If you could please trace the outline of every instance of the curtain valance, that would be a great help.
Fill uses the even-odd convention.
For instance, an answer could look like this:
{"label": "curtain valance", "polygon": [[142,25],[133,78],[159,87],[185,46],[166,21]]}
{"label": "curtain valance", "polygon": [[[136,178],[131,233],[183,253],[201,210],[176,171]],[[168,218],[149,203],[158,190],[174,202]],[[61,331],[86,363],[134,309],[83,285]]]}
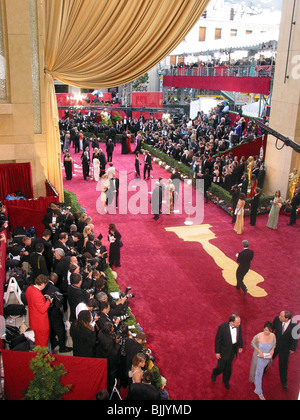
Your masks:
{"label": "curtain valance", "polygon": [[45,77],[48,178],[63,198],[62,178],[60,163],[60,147],[58,125],[58,117],[53,78],[66,84],[84,88],[94,89],[116,87],[129,83],[144,74],[169,55],[184,38],[202,15],[209,0],[43,0],[43,13],[45,33],[44,53],[45,57]]}

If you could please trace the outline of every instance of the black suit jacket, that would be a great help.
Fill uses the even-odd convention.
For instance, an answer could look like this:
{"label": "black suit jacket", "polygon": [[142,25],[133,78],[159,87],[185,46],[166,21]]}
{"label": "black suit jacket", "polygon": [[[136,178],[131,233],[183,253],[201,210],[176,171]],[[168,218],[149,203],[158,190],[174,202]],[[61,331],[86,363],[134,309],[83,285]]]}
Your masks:
{"label": "black suit jacket", "polygon": [[239,265],[238,269],[237,270],[239,273],[244,272],[242,273],[246,273],[249,271],[251,262],[254,256],[254,254],[253,250],[247,249],[246,248],[238,254],[237,262]]}
{"label": "black suit jacket", "polygon": [[295,194],[291,202],[292,207],[297,208],[300,204],[300,193],[296,193],[298,194]]}
{"label": "black suit jacket", "polygon": [[289,352],[290,350],[292,351],[296,351],[298,341],[297,334],[298,336],[299,332],[297,329],[297,324],[291,321],[289,325],[283,334],[282,333],[282,322],[280,321],[278,316],[275,318],[273,322],[274,331],[276,338],[276,349],[279,351],[284,351]]}
{"label": "black suit jacket", "polygon": [[78,304],[83,302],[87,304],[88,297],[87,293],[82,289],[71,284],[68,288],[67,292],[67,296],[70,308],[70,316],[69,321],[73,323],[76,319],[76,308]]}
{"label": "black suit jacket", "polygon": [[[221,324],[218,329],[215,340],[215,352],[216,354],[220,354],[222,359],[227,361],[230,357],[232,352],[232,342],[230,328],[230,323],[228,322],[224,322],[226,323]],[[237,347],[239,348],[243,348],[243,343],[241,326],[240,325],[237,329]]]}
{"label": "black suit jacket", "polygon": [[152,171],[152,159],[151,155],[147,155],[144,162],[145,167],[147,168],[149,167]]}
{"label": "black suit jacket", "polygon": [[38,275],[42,274],[48,276],[49,276],[49,274],[45,258],[43,255],[36,252],[34,252],[30,254],[29,262],[31,266],[32,272],[32,277],[34,281]]}

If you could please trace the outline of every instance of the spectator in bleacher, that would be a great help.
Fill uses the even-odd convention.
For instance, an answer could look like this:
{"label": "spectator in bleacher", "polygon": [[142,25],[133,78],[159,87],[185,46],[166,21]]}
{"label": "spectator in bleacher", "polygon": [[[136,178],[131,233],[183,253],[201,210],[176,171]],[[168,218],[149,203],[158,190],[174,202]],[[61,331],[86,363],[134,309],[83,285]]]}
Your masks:
{"label": "spectator in bleacher", "polygon": [[4,205],[0,201],[0,233],[4,231],[8,226],[7,216],[6,213],[6,209]]}

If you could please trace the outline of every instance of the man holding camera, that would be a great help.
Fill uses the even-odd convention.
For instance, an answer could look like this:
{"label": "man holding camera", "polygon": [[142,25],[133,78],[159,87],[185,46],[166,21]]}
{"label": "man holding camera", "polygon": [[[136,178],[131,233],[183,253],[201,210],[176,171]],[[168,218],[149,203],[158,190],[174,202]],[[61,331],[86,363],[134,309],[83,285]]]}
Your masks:
{"label": "man holding camera", "polygon": [[71,284],[68,288],[67,293],[68,300],[70,308],[70,316],[69,320],[71,323],[75,321],[76,321],[76,308],[79,303],[83,302],[87,302],[87,301],[91,296],[86,291],[81,288],[82,282],[82,277],[80,274],[74,273],[71,276],[70,280]]}
{"label": "man holding camera", "polygon": [[[52,350],[59,344],[59,353],[66,353],[72,351],[72,348],[66,346],[66,334],[65,325],[63,319],[63,295],[61,295],[59,289],[55,285],[58,279],[57,273],[50,273],[50,279],[43,291],[43,295],[47,295],[53,298],[53,303],[48,310],[50,330],[50,341]],[[55,339],[57,335],[58,340]]]}
{"label": "man holding camera", "polygon": [[35,346],[48,347],[49,335],[49,325],[48,310],[53,301],[54,300],[47,295],[43,296],[42,292],[45,288],[49,280],[47,276],[40,274],[35,280],[35,284],[27,288],[25,295],[28,306],[29,318],[29,324],[30,328],[34,331],[35,337]]}
{"label": "man holding camera", "polygon": [[120,343],[119,345],[121,339],[114,336],[114,325],[110,322],[106,322],[101,330],[98,334],[98,342],[96,350],[96,358],[102,358],[107,359],[108,365],[108,391],[111,392],[114,385],[115,379],[118,377],[120,361]]}

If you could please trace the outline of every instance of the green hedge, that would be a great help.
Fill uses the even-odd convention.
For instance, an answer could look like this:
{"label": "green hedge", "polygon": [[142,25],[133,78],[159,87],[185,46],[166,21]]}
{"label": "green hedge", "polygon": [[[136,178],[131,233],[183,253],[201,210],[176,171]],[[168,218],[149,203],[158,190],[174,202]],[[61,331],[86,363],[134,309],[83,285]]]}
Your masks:
{"label": "green hedge", "polygon": [[81,206],[78,201],[77,195],[74,193],[68,190],[64,189],[64,203],[71,208],[72,213],[78,212],[81,216],[84,212]]}
{"label": "green hedge", "polygon": [[[231,205],[231,195],[229,192],[218,185],[212,184],[211,188],[208,194],[208,198],[215,204],[217,205],[229,214],[232,215],[233,213]],[[265,214],[270,212],[271,206],[270,202],[275,197],[271,196],[261,196],[260,200],[257,214]],[[250,216],[250,204],[252,200],[251,198],[246,198],[245,211],[245,216]]]}

